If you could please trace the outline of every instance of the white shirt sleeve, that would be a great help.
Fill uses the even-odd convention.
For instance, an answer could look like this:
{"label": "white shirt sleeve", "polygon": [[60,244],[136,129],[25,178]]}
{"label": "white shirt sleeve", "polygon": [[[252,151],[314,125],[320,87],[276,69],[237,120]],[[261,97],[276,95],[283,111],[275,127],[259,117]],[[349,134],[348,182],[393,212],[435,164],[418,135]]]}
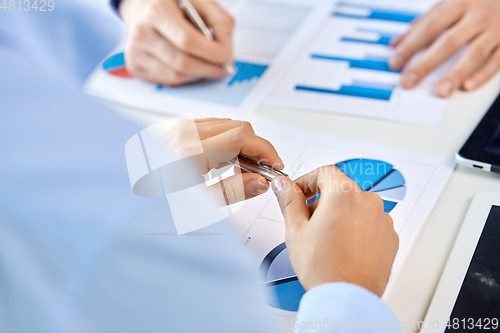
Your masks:
{"label": "white shirt sleeve", "polygon": [[368,290],[356,285],[348,283],[327,283],[315,287],[309,290],[303,297],[300,303],[297,318],[293,320],[292,325],[295,332],[334,332],[355,330],[357,332],[379,332],[384,331],[401,332],[398,319],[389,307],[376,295]]}

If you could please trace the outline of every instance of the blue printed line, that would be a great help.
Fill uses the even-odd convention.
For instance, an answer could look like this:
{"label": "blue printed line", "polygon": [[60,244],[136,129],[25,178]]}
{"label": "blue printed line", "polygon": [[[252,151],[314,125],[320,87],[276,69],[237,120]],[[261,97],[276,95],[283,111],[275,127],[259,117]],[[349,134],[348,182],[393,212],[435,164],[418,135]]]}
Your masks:
{"label": "blue printed line", "polygon": [[335,11],[332,15],[336,17],[348,18],[359,19],[370,19],[390,21],[394,22],[409,23],[418,17],[421,13],[398,11],[394,10],[371,8],[366,8],[372,12],[367,15],[361,15],[348,13],[344,13]]}
{"label": "blue printed line", "polygon": [[382,36],[377,40],[369,40],[357,38],[344,37],[342,38],[341,39],[342,42],[354,42],[358,43],[375,44],[380,45],[389,46],[390,44],[391,37],[383,36]]}
{"label": "blue printed line", "polygon": [[342,85],[340,89],[337,90],[320,88],[299,85],[294,88],[297,90],[313,92],[331,94],[340,95],[373,99],[388,101],[392,94],[392,90],[381,89],[368,87],[358,86],[346,86]]}
{"label": "blue printed line", "polygon": [[400,73],[400,70],[392,70],[389,66],[387,60],[357,59],[353,59],[341,57],[328,56],[324,55],[317,54],[313,54],[310,58],[317,59],[326,60],[341,61],[345,61],[349,62],[349,67],[352,68],[364,69],[382,71],[394,73]]}

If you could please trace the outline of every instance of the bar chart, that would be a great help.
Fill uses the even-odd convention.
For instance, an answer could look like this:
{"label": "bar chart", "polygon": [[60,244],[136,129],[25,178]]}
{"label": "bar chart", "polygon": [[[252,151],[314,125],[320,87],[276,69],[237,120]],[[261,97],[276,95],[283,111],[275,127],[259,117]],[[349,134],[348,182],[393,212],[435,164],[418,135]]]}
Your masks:
{"label": "bar chart", "polygon": [[327,18],[323,28],[297,59],[293,69],[286,74],[267,100],[267,104],[288,107],[312,109],[325,112],[337,112],[434,126],[438,123],[446,102],[436,96],[433,91],[433,82],[438,80],[445,69],[441,68],[424,80],[421,85],[411,91],[403,89],[400,84],[401,71],[390,68],[389,61],[393,51],[391,44],[392,39],[405,33],[412,21],[425,11],[423,7],[419,11],[415,3],[388,0],[383,3],[385,7],[375,8],[367,4],[343,1],[339,3]]}

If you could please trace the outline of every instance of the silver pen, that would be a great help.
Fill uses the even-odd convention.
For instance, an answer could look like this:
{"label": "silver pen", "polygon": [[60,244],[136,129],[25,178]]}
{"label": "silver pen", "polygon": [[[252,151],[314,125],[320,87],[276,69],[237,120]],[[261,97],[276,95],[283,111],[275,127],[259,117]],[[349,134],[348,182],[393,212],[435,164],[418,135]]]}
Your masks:
{"label": "silver pen", "polygon": [[[181,8],[194,26],[201,32],[210,40],[214,40],[214,37],[210,30],[207,26],[194,7],[189,0],[178,0],[179,7]],[[234,65],[230,63],[224,64],[223,65],[224,70],[230,75],[234,75],[236,73],[236,69]]]}
{"label": "silver pen", "polygon": [[270,182],[277,176],[283,176],[289,178],[287,174],[272,167],[268,165],[248,158],[240,155],[230,163],[237,166],[241,169],[246,171],[250,173],[256,173],[262,176]]}

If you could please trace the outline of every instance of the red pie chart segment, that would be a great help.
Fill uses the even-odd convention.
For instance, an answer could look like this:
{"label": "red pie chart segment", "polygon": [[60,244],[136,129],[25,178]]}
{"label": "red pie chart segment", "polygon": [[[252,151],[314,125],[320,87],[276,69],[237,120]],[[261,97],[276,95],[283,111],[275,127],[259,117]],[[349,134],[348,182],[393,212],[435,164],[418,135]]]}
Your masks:
{"label": "red pie chart segment", "polygon": [[133,77],[126,69],[125,64],[125,60],[123,52],[112,56],[106,59],[103,64],[103,69],[111,75],[123,78],[133,78]]}

